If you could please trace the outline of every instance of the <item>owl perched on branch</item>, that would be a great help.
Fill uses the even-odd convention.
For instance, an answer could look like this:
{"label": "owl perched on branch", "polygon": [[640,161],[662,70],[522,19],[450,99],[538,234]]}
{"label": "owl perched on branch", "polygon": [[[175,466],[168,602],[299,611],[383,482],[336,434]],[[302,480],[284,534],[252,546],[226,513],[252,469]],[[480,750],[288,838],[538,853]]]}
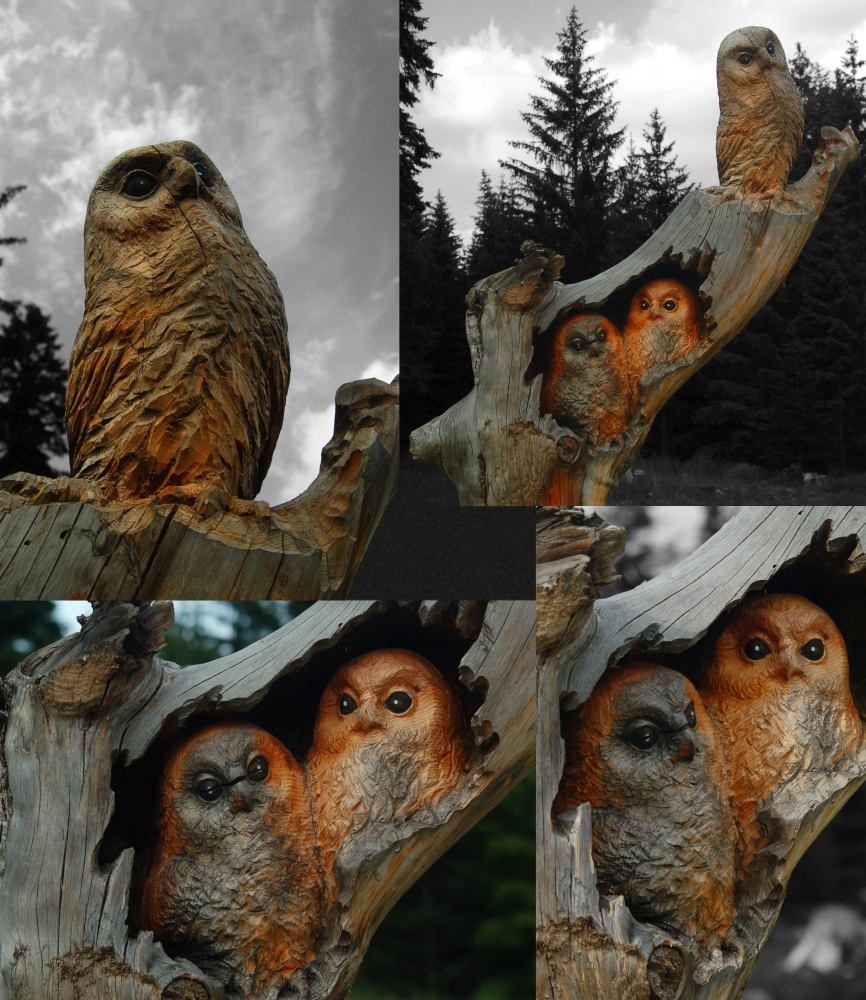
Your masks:
{"label": "owl perched on branch", "polygon": [[320,701],[307,768],[319,838],[326,870],[330,868],[345,839],[379,822],[400,822],[454,790],[467,766],[467,734],[462,708],[456,694],[434,666],[417,653],[403,649],[383,649],[367,653],[347,663],[333,676]]}
{"label": "owl perched on branch", "polygon": [[858,744],[863,726],[851,696],[846,644],[837,626],[824,610],[802,596],[791,594],[769,594],[745,601],[724,626],[714,642],[700,686],[705,705],[717,722],[730,770],[734,801],[745,844],[745,864],[766,843],[766,835],[759,814],[782,785],[794,779],[829,771]]}
{"label": "owl perched on branch", "polygon": [[281,427],[289,378],[289,358],[283,301],[275,279],[246,236],[235,198],[211,159],[192,142],[176,141],[130,150],[107,164],[90,195],[85,226],[85,310],[71,356],[66,408],[72,471],[76,477],[98,481],[110,496],[126,499],[166,494],[194,498],[209,491],[250,500],[257,494],[267,471]]}
{"label": "owl perched on branch", "polygon": [[167,764],[162,782],[158,839],[142,897],[140,926],[153,931],[171,953],[190,959],[234,993],[246,996],[264,996],[313,958],[320,923],[323,878],[314,840],[310,803],[302,769],[286,748],[270,734],[251,724],[228,722],[212,725],[190,737],[174,750]]}
{"label": "owl perched on branch", "polygon": [[752,26],[736,30],[722,39],[717,58],[717,80],[720,109],[716,148],[720,182],[723,187],[733,187],[748,195],[774,195],[783,190],[802,143],[804,124],[804,111],[801,97],[790,74],[784,50],[777,36],[768,28]]}
{"label": "owl perched on branch", "polygon": [[592,851],[599,891],[610,896],[622,895],[633,915],[709,952],[717,946],[734,921],[734,871],[737,835],[729,803],[729,781],[716,729],[694,687],[681,673],[653,663],[637,663],[608,670],[581,709],[564,716],[565,768],[553,809],[554,816],[588,801],[592,808]]}

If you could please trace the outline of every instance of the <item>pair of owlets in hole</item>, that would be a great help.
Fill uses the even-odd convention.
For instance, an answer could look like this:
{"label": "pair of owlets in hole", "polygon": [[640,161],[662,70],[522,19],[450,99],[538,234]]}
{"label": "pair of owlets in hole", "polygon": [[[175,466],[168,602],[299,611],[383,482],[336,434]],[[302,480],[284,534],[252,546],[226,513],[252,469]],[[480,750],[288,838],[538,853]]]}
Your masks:
{"label": "pair of owlets in hole", "polygon": [[685,285],[673,278],[658,278],[642,285],[633,296],[625,326],[621,331],[610,319],[599,313],[579,313],[568,318],[554,332],[541,398],[542,410],[551,413],[558,423],[586,432],[598,444],[608,443],[625,431],[635,416],[639,400],[639,382],[642,374],[653,365],[678,359],[697,347],[701,338],[701,313],[694,296]]}
{"label": "pair of owlets in hole", "polygon": [[292,974],[315,957],[318,936],[335,894],[334,862],[345,842],[380,821],[401,821],[439,800],[456,786],[468,760],[467,733],[460,700],[435,667],[418,654],[398,648],[369,652],[343,666],[330,681],[319,702],[311,749],[303,766],[279,740],[255,725],[241,722],[216,723],[195,733],[172,751],[162,779],[158,840],[142,893],[139,926],[153,931],[172,953],[191,959],[235,994],[261,997],[291,980]]}
{"label": "pair of owlets in hole", "polygon": [[846,644],[837,626],[824,610],[797,594],[770,594],[746,601],[723,626],[711,645],[696,686],[678,671],[644,661],[609,670],[582,707],[564,717],[566,763],[553,814],[588,802],[592,808],[592,849],[600,892],[622,896],[636,918],[658,926],[707,954],[718,947],[736,917],[738,880],[771,837],[761,814],[786,782],[830,771],[861,741],[862,723],[851,694]]}

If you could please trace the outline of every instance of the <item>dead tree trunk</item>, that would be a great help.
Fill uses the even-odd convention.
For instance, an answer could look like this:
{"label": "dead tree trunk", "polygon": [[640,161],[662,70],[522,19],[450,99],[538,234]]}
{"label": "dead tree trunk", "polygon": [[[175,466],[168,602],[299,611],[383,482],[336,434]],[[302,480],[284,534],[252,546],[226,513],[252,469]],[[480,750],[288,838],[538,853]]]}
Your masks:
{"label": "dead tree trunk", "polygon": [[98,603],[80,631],[28,657],[10,674],[4,690],[6,732],[0,764],[0,996],[1,1000],[219,998],[225,991],[188,962],[170,958],[149,931],[134,932],[138,886],[134,874],[142,817],[155,805],[142,778],[158,749],[177,739],[177,729],[193,716],[247,715],[278,731],[281,726],[309,733],[321,690],[340,664],[366,650],[399,645],[428,654],[459,687],[470,715],[475,762],[451,793],[410,816],[371,824],[346,841],[334,871],[339,897],[317,934],[316,958],[278,996],[322,1000],[345,997],[376,927],[397,899],[444,851],[478,821],[533,767],[534,605],[530,602],[320,602],[283,628],[247,649],[207,664],[182,669],[154,657],[172,617],[171,604]]}
{"label": "dead tree trunk", "polygon": [[[524,243],[516,266],[478,282],[467,296],[466,326],[475,384],[468,396],[410,435],[413,458],[438,464],[455,485],[463,505],[540,505],[606,502],[621,476],[632,465],[662,405],[747,324],[778,288],[795,263],[844,171],[860,156],[858,142],[850,129],[825,128],[807,175],[772,195],[745,193],[735,185],[690,191],[654,234],[628,258],[594,278],[566,286],[556,281],[565,260],[554,251],[532,242]],[[661,280],[679,284],[692,317],[688,329],[674,334],[666,321],[636,331],[628,319],[632,298],[644,285]],[[561,391],[548,382],[559,364],[567,366]],[[578,342],[577,353],[563,362],[564,341]]]}
{"label": "dead tree trunk", "polygon": [[720,616],[736,607],[748,593],[761,590],[802,595],[823,607],[840,627],[849,651],[852,691],[861,719],[864,713],[862,661],[866,645],[866,565],[861,544],[866,533],[866,508],[834,507],[746,508],[686,560],[632,591],[599,599],[598,586],[612,579],[611,565],[622,548],[622,532],[571,509],[542,513],[538,523],[538,782],[537,843],[538,943],[537,996],[546,1000],[623,1000],[732,1000],[740,995],[780,912],[789,876],[802,854],[866,777],[866,751],[863,740],[839,753],[831,735],[821,757],[794,778],[780,780],[762,817],[769,839],[748,866],[737,869],[736,918],[720,951],[708,962],[666,930],[635,920],[622,897],[609,898],[598,892],[592,853],[591,808],[587,803],[554,819],[552,809],[565,764],[560,714],[584,702],[603,673],[630,653],[690,673],[702,655],[701,641]]}
{"label": "dead tree trunk", "polygon": [[200,510],[186,504],[155,500],[103,502],[98,485],[85,480],[55,479],[18,474],[0,483],[0,597],[8,599],[70,598],[107,599],[169,598],[176,599],[312,599],[345,595],[395,488],[398,464],[399,395],[397,386],[371,379],[344,384],[337,392],[334,436],[323,450],[319,474],[309,488],[296,499],[273,508],[249,503],[249,514],[220,509]]}

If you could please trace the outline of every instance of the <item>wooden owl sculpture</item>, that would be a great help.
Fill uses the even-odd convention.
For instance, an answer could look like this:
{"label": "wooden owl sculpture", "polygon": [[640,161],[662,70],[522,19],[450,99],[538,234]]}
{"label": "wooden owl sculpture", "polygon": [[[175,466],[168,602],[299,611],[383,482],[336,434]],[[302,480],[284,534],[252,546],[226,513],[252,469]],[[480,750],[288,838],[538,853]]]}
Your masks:
{"label": "wooden owl sculpture", "polygon": [[802,99],[790,74],[784,51],[776,35],[767,28],[751,26],[736,30],[723,39],[717,57],[717,80],[720,108],[716,150],[721,186],[732,187],[747,195],[773,195],[783,190],[802,142],[804,125],[804,115]]}
{"label": "wooden owl sculpture", "polygon": [[637,392],[627,355],[623,335],[612,322],[600,314],[580,313],[565,320],[555,331],[548,369],[542,387],[541,410],[552,414],[559,424],[583,431],[596,445],[609,443],[627,429],[637,404]]}
{"label": "wooden owl sculpture", "polygon": [[743,833],[746,865],[767,840],[759,814],[780,786],[795,777],[826,772],[855,747],[861,737],[861,722],[851,696],[846,644],[837,626],[824,610],[807,599],[793,594],[770,594],[746,601],[725,625],[715,641],[700,686],[705,705],[717,723],[727,757],[738,821]]}
{"label": "wooden owl sculpture", "polygon": [[688,353],[701,342],[701,316],[695,297],[681,282],[671,278],[662,278],[650,281],[639,288],[633,297],[623,334],[635,384],[650,366],[674,360]]}
{"label": "wooden owl sculpture", "polygon": [[127,499],[170,493],[194,498],[215,488],[234,498],[254,499],[267,472],[282,423],[289,378],[289,358],[283,302],[276,280],[247,238],[235,198],[211,159],[192,142],[174,141],[127,151],[109,163],[98,179],[89,199],[85,228],[85,309],[71,357],[65,408],[73,475],[100,482],[110,496]]}
{"label": "wooden owl sculpture", "polygon": [[228,722],[212,725],[189,738],[172,752],[163,777],[158,842],[142,895],[140,926],[152,930],[171,953],[190,959],[224,985],[232,995],[264,997],[291,978],[292,973],[313,959],[322,905],[322,874],[316,851],[309,798],[301,766],[277,739],[251,723]]}
{"label": "wooden owl sculpture", "polygon": [[333,676],[320,701],[307,766],[316,823],[325,867],[329,871],[344,840],[379,822],[403,821],[455,788],[467,763],[467,734],[460,701],[437,669],[419,654],[403,649],[384,649],[367,653],[347,663]]}
{"label": "wooden owl sculpture", "polygon": [[580,709],[565,716],[563,730],[567,763],[553,809],[554,815],[587,802],[592,806],[592,849],[599,891],[610,896],[622,895],[634,916],[708,952],[717,946],[735,919],[733,892],[737,834],[729,804],[728,777],[716,730],[692,684],[679,672],[655,664],[637,663],[609,670]]}

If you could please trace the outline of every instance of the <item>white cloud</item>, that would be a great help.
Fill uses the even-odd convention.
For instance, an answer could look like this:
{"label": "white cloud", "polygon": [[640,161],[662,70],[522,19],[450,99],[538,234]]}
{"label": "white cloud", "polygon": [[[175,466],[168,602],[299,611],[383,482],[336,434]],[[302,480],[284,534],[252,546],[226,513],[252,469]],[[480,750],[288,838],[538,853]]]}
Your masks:
{"label": "white cloud", "polygon": [[363,371],[359,377],[362,379],[371,378],[376,378],[389,383],[391,382],[398,372],[399,366],[398,354],[394,353],[389,353],[380,358],[374,359]]}

